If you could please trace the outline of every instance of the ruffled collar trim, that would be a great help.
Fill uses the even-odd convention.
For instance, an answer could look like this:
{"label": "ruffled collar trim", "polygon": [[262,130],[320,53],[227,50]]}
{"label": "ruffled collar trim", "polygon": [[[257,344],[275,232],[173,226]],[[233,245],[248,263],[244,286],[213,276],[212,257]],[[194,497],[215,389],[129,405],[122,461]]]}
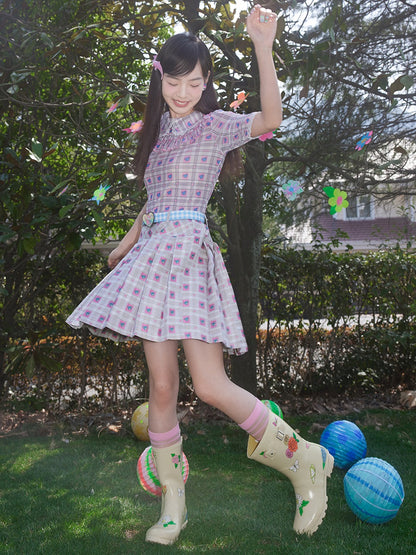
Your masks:
{"label": "ruffled collar trim", "polygon": [[211,114],[205,115],[198,111],[195,111],[190,114],[181,118],[171,118],[170,113],[166,112],[162,115],[159,136],[157,143],[154,149],[156,151],[165,151],[175,149],[184,144],[194,144],[206,125],[206,120],[211,119]]}
{"label": "ruffled collar trim", "polygon": [[202,121],[203,115],[200,111],[194,111],[190,114],[181,118],[172,118],[170,115],[169,110],[162,115],[161,122],[159,138],[167,134],[171,134],[179,136],[183,135],[192,129],[196,125]]}

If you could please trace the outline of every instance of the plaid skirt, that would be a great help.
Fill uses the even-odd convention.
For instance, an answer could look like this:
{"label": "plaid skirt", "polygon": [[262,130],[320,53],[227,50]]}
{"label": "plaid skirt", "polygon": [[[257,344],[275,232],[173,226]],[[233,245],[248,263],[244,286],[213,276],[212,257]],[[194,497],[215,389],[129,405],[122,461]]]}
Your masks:
{"label": "plaid skirt", "polygon": [[219,247],[211,238],[208,227],[203,223],[186,220],[155,223],[150,227],[143,226],[138,242],[117,266],[95,287],[66,320],[72,328],[87,326],[92,333],[117,341],[145,339],[158,342],[169,340],[196,339],[211,343],[222,343],[225,350],[238,355],[246,353],[247,347],[240,316],[231,284]]}

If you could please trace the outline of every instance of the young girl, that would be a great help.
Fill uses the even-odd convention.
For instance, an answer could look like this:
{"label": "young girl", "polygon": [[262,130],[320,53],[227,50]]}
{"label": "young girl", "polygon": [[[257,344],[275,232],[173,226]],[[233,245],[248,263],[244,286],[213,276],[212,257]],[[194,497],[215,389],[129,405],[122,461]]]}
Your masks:
{"label": "young girl", "polygon": [[134,162],[139,181],[144,182],[147,192],[147,202],[131,229],[109,257],[110,274],[90,293],[66,321],[76,329],[85,324],[93,333],[116,340],[142,339],[149,372],[149,434],[156,466],[163,492],[160,520],[146,532],[146,541],[172,545],[187,523],[184,483],[181,475],[182,443],[176,412],[179,378],[177,357],[178,341],[182,342],[196,394],[205,402],[221,410],[249,434],[247,457],[279,470],[289,478],[294,486],[296,501],[295,532],[310,534],[315,532],[325,516],[327,503],[326,482],[332,471],[333,457],[322,446],[304,441],[288,424],[272,413],[254,396],[230,381],[224,370],[223,348],[237,355],[246,352],[247,347],[233,291],[218,247],[212,240],[206,223],[205,210],[225,160],[229,165],[231,152],[253,139],[278,127],[282,117],[280,94],[271,52],[276,32],[276,14],[257,5],[247,17],[247,30],[253,42],[259,68],[261,111],[244,115],[219,110],[213,85],[213,69],[208,49],[199,39],[187,33],[176,35],[168,40],[154,60],[148,100],[139,146]]}

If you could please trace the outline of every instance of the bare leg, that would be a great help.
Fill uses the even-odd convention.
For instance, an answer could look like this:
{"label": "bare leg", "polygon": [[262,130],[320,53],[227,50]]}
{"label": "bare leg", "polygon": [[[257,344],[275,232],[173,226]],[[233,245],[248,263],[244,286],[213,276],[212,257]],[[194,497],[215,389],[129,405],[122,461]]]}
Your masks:
{"label": "bare leg", "polygon": [[183,341],[183,345],[194,387],[196,393],[201,400],[217,408],[239,424],[246,420],[252,412],[256,403],[256,398],[250,393],[232,382],[226,374],[223,359],[223,346],[219,343],[210,344],[199,340],[188,339]]}
{"label": "bare leg", "polygon": [[146,359],[149,370],[149,429],[153,432],[158,433],[162,433],[172,429],[177,423],[177,399],[179,388],[179,370],[177,357],[178,343],[175,341],[153,342],[145,340],[143,342]]}

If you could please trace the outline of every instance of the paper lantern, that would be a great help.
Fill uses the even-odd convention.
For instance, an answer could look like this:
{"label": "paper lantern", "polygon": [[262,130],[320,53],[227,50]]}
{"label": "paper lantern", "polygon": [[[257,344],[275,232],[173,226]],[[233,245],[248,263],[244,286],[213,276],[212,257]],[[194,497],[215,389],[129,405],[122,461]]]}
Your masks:
{"label": "paper lantern", "polygon": [[[162,496],[162,490],[154,460],[152,454],[152,447],[150,446],[143,451],[138,460],[137,467],[137,477],[142,487],[149,493],[154,496]],[[183,452],[182,457],[182,474],[185,484],[189,475],[189,464],[186,456]]]}
{"label": "paper lantern", "polygon": [[395,517],[404,499],[404,490],[402,480],[396,469],[386,461],[377,458],[369,457],[360,460],[348,470],[344,478],[344,492],[348,505],[355,515],[365,522],[373,524],[381,524],[387,522]]}
{"label": "paper lantern", "polygon": [[334,463],[336,467],[343,469],[348,469],[356,462],[366,456],[367,450],[367,444],[363,433],[354,423],[346,420],[342,420],[333,422],[326,427],[321,436],[320,440],[320,444],[326,448],[334,458]]}

